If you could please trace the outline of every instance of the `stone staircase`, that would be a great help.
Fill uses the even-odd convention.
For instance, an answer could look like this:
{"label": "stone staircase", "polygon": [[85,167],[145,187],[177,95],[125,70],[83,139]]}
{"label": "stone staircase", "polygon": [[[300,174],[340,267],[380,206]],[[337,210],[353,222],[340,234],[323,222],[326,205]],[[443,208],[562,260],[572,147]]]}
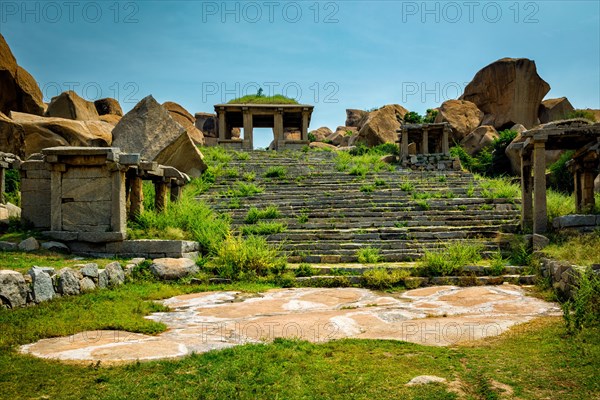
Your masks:
{"label": "stone staircase", "polygon": [[[285,231],[265,236],[268,241],[279,246],[292,264],[308,263],[326,268],[355,268],[358,261],[358,250],[368,247],[378,249],[381,263],[405,263],[419,259],[426,250],[438,249],[453,241],[467,241],[478,242],[483,246],[484,254],[499,250],[498,232],[515,232],[519,223],[519,211],[513,200],[484,198],[477,180],[469,173],[453,171],[418,172],[395,167],[360,177],[336,169],[336,154],[322,151],[296,152],[275,152],[253,151],[241,158],[234,155],[214,184],[201,198],[219,212],[231,214],[233,227],[241,230],[250,207],[263,208],[275,206],[281,214],[279,218],[264,221],[286,225]],[[254,176],[253,184],[264,189],[262,193],[234,199],[224,194],[239,181],[249,178],[249,174]],[[285,177],[265,178],[266,171],[274,167],[285,167]]]}

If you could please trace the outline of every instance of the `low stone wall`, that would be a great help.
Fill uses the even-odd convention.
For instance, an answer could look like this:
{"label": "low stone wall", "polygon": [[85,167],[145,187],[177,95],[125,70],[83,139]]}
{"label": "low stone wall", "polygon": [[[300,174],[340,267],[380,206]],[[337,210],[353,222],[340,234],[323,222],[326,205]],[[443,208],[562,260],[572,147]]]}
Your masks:
{"label": "low stone wall", "polygon": [[573,229],[577,230],[581,232],[591,232],[596,229],[600,228],[600,215],[582,214],[573,214],[554,218],[553,223],[553,227],[556,229]]}
{"label": "low stone wall", "polygon": [[413,170],[424,170],[428,171],[441,170],[439,171],[448,170],[453,170],[460,171],[461,167],[460,160],[456,157],[441,153],[439,154],[424,154],[408,155],[402,158],[401,165],[404,168],[409,168]]}
{"label": "low stone wall", "polygon": [[[571,298],[577,285],[579,275],[586,270],[586,267],[575,265],[565,261],[559,261],[547,258],[541,258],[541,272],[543,277],[550,279],[553,287],[559,294],[567,298]],[[600,264],[592,264],[592,269],[595,273],[600,274]]]}
{"label": "low stone wall", "polygon": [[[63,296],[73,296],[93,291],[97,289],[118,287],[124,283],[126,278],[131,276],[134,268],[143,262],[145,258],[134,258],[123,268],[119,262],[112,262],[101,268],[95,263],[78,264],[72,267],[68,267],[57,270],[51,267],[42,267],[34,266],[25,274],[10,270],[0,270],[0,307],[10,308],[12,309],[37,304]],[[187,258],[156,258],[152,262],[148,269],[156,279],[164,281],[175,280],[193,276],[199,272],[199,268],[194,260]]]}
{"label": "low stone wall", "polygon": [[10,270],[0,270],[0,305],[4,307],[15,308],[36,304],[51,300],[56,297],[77,295],[95,290],[99,288],[116,287],[122,285],[125,281],[125,277],[129,275],[135,266],[144,260],[142,259],[135,259],[123,269],[119,262],[112,262],[101,268],[95,263],[90,263],[77,265],[72,268],[68,267],[57,270],[51,267],[42,267],[34,266],[25,274]]}

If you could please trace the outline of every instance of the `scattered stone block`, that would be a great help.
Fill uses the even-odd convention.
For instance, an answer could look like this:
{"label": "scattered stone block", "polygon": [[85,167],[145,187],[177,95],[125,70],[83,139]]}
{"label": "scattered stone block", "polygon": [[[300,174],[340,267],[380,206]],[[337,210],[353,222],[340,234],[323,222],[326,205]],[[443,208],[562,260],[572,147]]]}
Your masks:
{"label": "scattered stone block", "polygon": [[4,306],[10,308],[15,308],[24,306],[26,304],[28,292],[28,286],[22,274],[18,272],[10,270],[0,270],[0,306]]}
{"label": "scattered stone block", "polygon": [[93,280],[88,277],[85,277],[79,282],[80,286],[80,292],[83,293],[94,291],[96,288],[96,286]]}
{"label": "scattered stone block", "polygon": [[64,244],[59,242],[53,241],[48,241],[50,242],[45,242],[41,244],[41,247],[46,250],[61,253],[68,254],[70,253],[70,249]]}
{"label": "scattered stone block", "polygon": [[[34,266],[28,272],[29,276],[31,276],[32,282],[32,297],[34,302],[39,303],[53,299],[55,297],[55,293],[53,283],[51,278],[51,274],[49,273],[47,268],[42,268]],[[54,270],[55,269],[51,268],[53,274]]]}
{"label": "scattered stone block", "polygon": [[108,286],[113,287],[118,286],[123,284],[125,280],[125,275],[123,270],[119,262],[113,262],[105,266],[105,271],[107,275],[108,279]]}
{"label": "scattered stone block", "polygon": [[40,246],[39,242],[34,238],[33,237],[29,237],[18,244],[18,248],[19,250],[28,252],[37,250],[41,247]]}
{"label": "scattered stone block", "polygon": [[444,378],[438,377],[436,376],[422,375],[414,378],[409,381],[405,386],[416,386],[429,384],[436,383],[445,383],[448,381]]}
{"label": "scattered stone block", "polygon": [[57,272],[56,276],[58,276],[57,286],[58,292],[62,295],[66,296],[71,295],[78,295],[80,292],[80,287],[79,282],[83,277],[83,275],[77,271],[67,267],[62,269]]}
{"label": "scattered stone block", "polygon": [[157,279],[164,280],[176,280],[191,275],[195,274],[200,270],[194,261],[186,258],[162,258],[154,260],[150,268],[151,271]]}
{"label": "scattered stone block", "polygon": [[10,242],[4,241],[0,241],[0,251],[13,251],[17,250],[17,244]]}
{"label": "scattered stone block", "polygon": [[84,264],[80,270],[81,274],[85,277],[88,277],[97,280],[99,276],[99,272],[98,265],[95,263],[87,263],[89,264]]}

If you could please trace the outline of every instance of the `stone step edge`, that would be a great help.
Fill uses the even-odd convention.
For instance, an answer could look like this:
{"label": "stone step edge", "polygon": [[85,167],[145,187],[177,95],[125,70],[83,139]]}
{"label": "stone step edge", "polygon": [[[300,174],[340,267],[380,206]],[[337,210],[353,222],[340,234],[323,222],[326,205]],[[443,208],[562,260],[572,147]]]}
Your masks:
{"label": "stone step edge", "polygon": [[[468,276],[420,277],[408,277],[402,280],[403,286],[409,289],[430,286],[440,286],[444,285],[459,286],[474,286],[495,285],[512,284],[528,286],[537,284],[538,275],[503,275],[501,276],[482,276],[478,277]],[[365,279],[359,275],[323,275],[321,276],[297,277],[293,280],[298,283],[319,286],[333,286],[366,285]]]}

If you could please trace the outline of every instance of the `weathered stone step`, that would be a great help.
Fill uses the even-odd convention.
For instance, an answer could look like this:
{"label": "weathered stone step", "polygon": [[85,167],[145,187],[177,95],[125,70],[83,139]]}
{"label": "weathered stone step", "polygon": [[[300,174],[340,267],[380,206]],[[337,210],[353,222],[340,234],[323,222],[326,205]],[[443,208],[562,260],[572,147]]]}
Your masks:
{"label": "weathered stone step", "polygon": [[[418,274],[422,268],[419,262],[406,262],[402,263],[363,264],[359,263],[353,264],[310,264],[313,276],[320,275],[339,275],[343,274],[354,275],[361,275],[368,271],[384,269],[388,271],[401,270],[406,270]],[[462,268],[462,274],[467,275],[484,276],[493,275],[491,267],[486,265],[467,265]],[[501,274],[514,275],[520,275],[525,271],[525,267],[519,266],[506,266]],[[289,264],[288,267],[291,271],[297,271],[301,264]]]}

